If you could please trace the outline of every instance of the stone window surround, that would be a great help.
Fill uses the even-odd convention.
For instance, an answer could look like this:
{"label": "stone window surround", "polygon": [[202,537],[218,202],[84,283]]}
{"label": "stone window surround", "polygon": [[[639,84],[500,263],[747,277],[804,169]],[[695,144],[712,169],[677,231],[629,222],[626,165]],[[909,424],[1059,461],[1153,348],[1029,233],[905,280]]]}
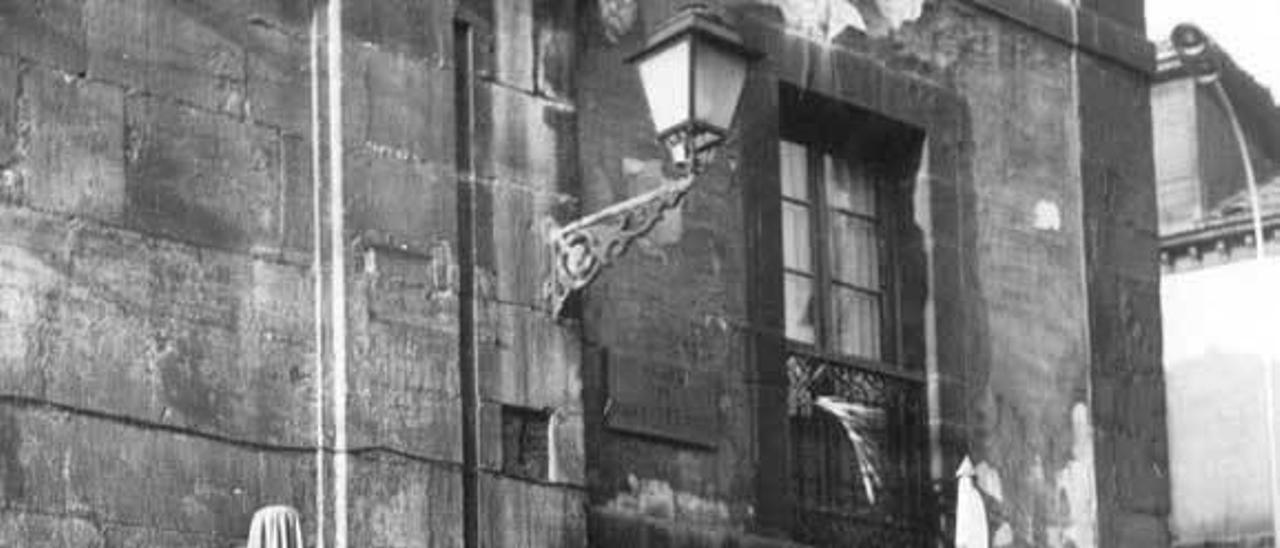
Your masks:
{"label": "stone window surround", "polygon": [[[827,50],[832,62],[840,67],[831,73],[858,76],[855,80],[837,82],[828,77],[806,75],[804,59],[816,45],[800,37],[790,36],[774,22],[755,17],[744,17],[742,27],[748,43],[766,52],[766,60],[750,75],[739,112],[753,114],[740,117],[741,173],[777,173],[779,89],[783,84],[810,90],[919,129],[928,137],[923,155],[929,158],[929,168],[922,178],[930,183],[933,223],[954,223],[966,215],[957,210],[972,210],[974,204],[963,188],[973,188],[967,164],[972,149],[967,108],[961,95],[930,81],[884,67],[872,59],[838,47]],[[786,343],[782,334],[781,268],[774,277],[758,268],[750,274],[753,294],[747,315],[754,328],[757,452],[759,460],[755,507],[757,531],[772,536],[790,535],[793,501],[775,494],[790,492],[789,437],[776,435],[787,428],[787,374],[785,370]],[[961,263],[960,247],[973,244],[963,229],[936,231],[928,255],[929,279],[946,279],[941,288],[929,287],[931,300],[935,291],[956,292],[975,277],[956,272],[972,268]],[[947,442],[962,439],[965,427],[962,409],[931,409],[930,428],[937,431],[932,457],[944,467],[959,458],[959,445]],[[770,212],[763,205],[776,203],[779,190],[763,191],[767,184],[748,185],[744,195],[749,227],[781,226],[780,211]],[[961,372],[969,370],[961,337],[947,337],[924,351],[931,356],[956,356],[936,378],[943,386],[966,382]],[[934,320],[937,329],[961,330],[969,313],[958,299],[938,308]],[[774,252],[780,262],[782,250],[751,244],[748,264],[769,263],[763,258]],[[778,294],[767,294],[771,286]]]}

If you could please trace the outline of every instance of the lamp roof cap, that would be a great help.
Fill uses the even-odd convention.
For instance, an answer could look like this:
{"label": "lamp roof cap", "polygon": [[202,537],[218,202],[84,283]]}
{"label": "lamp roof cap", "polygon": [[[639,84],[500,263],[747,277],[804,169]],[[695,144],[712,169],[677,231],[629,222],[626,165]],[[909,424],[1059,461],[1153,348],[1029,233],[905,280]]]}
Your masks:
{"label": "lamp roof cap", "polygon": [[631,63],[638,61],[659,50],[665,45],[686,35],[697,35],[741,55],[748,60],[755,60],[763,55],[759,52],[746,46],[738,32],[725,22],[719,13],[704,3],[694,2],[684,6],[672,17],[663,23],[650,35],[642,49],[626,58],[626,62]]}

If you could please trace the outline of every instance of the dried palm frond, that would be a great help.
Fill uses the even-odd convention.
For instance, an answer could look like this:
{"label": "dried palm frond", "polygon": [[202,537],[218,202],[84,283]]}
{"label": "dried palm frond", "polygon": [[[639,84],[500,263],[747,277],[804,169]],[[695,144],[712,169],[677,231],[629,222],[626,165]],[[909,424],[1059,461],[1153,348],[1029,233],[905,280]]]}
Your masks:
{"label": "dried palm frond", "polygon": [[866,433],[883,419],[883,411],[866,405],[848,401],[834,396],[819,396],[814,402],[816,406],[832,414],[842,425],[852,446],[864,490],[871,504],[876,504],[876,492],[883,484],[877,468],[879,457],[877,447]]}

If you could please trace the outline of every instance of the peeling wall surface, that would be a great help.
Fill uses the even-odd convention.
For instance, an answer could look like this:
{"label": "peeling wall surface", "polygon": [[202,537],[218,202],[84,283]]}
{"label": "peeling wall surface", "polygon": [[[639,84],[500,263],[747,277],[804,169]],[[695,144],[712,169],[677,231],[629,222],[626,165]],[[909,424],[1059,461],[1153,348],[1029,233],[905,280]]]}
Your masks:
{"label": "peeling wall surface", "polygon": [[[732,134],[686,198],[572,304],[567,318],[555,319],[542,290],[552,271],[547,229],[663,185],[667,153],[656,143],[636,70],[622,61],[682,2],[664,0],[444,0],[343,2],[339,21],[322,17],[326,3],[303,0],[38,0],[0,6],[0,547],[239,546],[258,507],[286,503],[301,511],[308,545],[345,546],[793,546],[786,378],[781,337],[780,226],[776,204],[781,88],[798,89],[883,116],[926,136],[907,252],[921,267],[903,275],[928,289],[904,306],[904,331],[922,341],[903,358],[930,370],[933,486],[929,523],[947,523],[951,471],[968,454],[976,464],[996,546],[1126,547],[1167,545],[1164,429],[1149,125],[1139,0],[1082,2],[979,0],[729,0],[712,3],[765,58],[753,64]],[[635,432],[610,421],[622,406],[648,403],[688,428],[680,432]],[[513,417],[539,417],[547,432],[520,432]]]}

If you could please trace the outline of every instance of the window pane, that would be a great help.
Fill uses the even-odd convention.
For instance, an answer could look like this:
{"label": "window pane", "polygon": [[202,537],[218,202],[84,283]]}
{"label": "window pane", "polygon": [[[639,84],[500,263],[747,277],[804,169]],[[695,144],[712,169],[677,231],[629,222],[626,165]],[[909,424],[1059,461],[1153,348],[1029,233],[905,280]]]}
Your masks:
{"label": "window pane", "polygon": [[845,160],[824,156],[824,178],[829,207],[842,209],[868,216],[876,216],[874,181],[862,170],[858,169]]}
{"label": "window pane", "polygon": [[813,279],[804,276],[787,273],[785,277],[785,296],[786,306],[785,319],[786,325],[785,332],[787,339],[808,343],[815,342],[815,326],[817,319],[813,291]]}
{"label": "window pane", "polygon": [[876,224],[863,218],[837,212],[831,214],[830,258],[832,275],[836,280],[867,289],[880,290],[880,264],[879,243]]}
{"label": "window pane", "polygon": [[879,296],[856,290],[839,286],[832,286],[835,308],[833,325],[836,350],[841,353],[872,359],[880,359],[880,307]]}
{"label": "window pane", "polygon": [[784,264],[787,268],[812,273],[811,234],[809,208],[788,202],[783,202],[783,230]]}
{"label": "window pane", "polygon": [[780,141],[780,178],[782,186],[782,196],[802,201],[808,201],[807,182],[806,150],[801,144],[785,141]]}

